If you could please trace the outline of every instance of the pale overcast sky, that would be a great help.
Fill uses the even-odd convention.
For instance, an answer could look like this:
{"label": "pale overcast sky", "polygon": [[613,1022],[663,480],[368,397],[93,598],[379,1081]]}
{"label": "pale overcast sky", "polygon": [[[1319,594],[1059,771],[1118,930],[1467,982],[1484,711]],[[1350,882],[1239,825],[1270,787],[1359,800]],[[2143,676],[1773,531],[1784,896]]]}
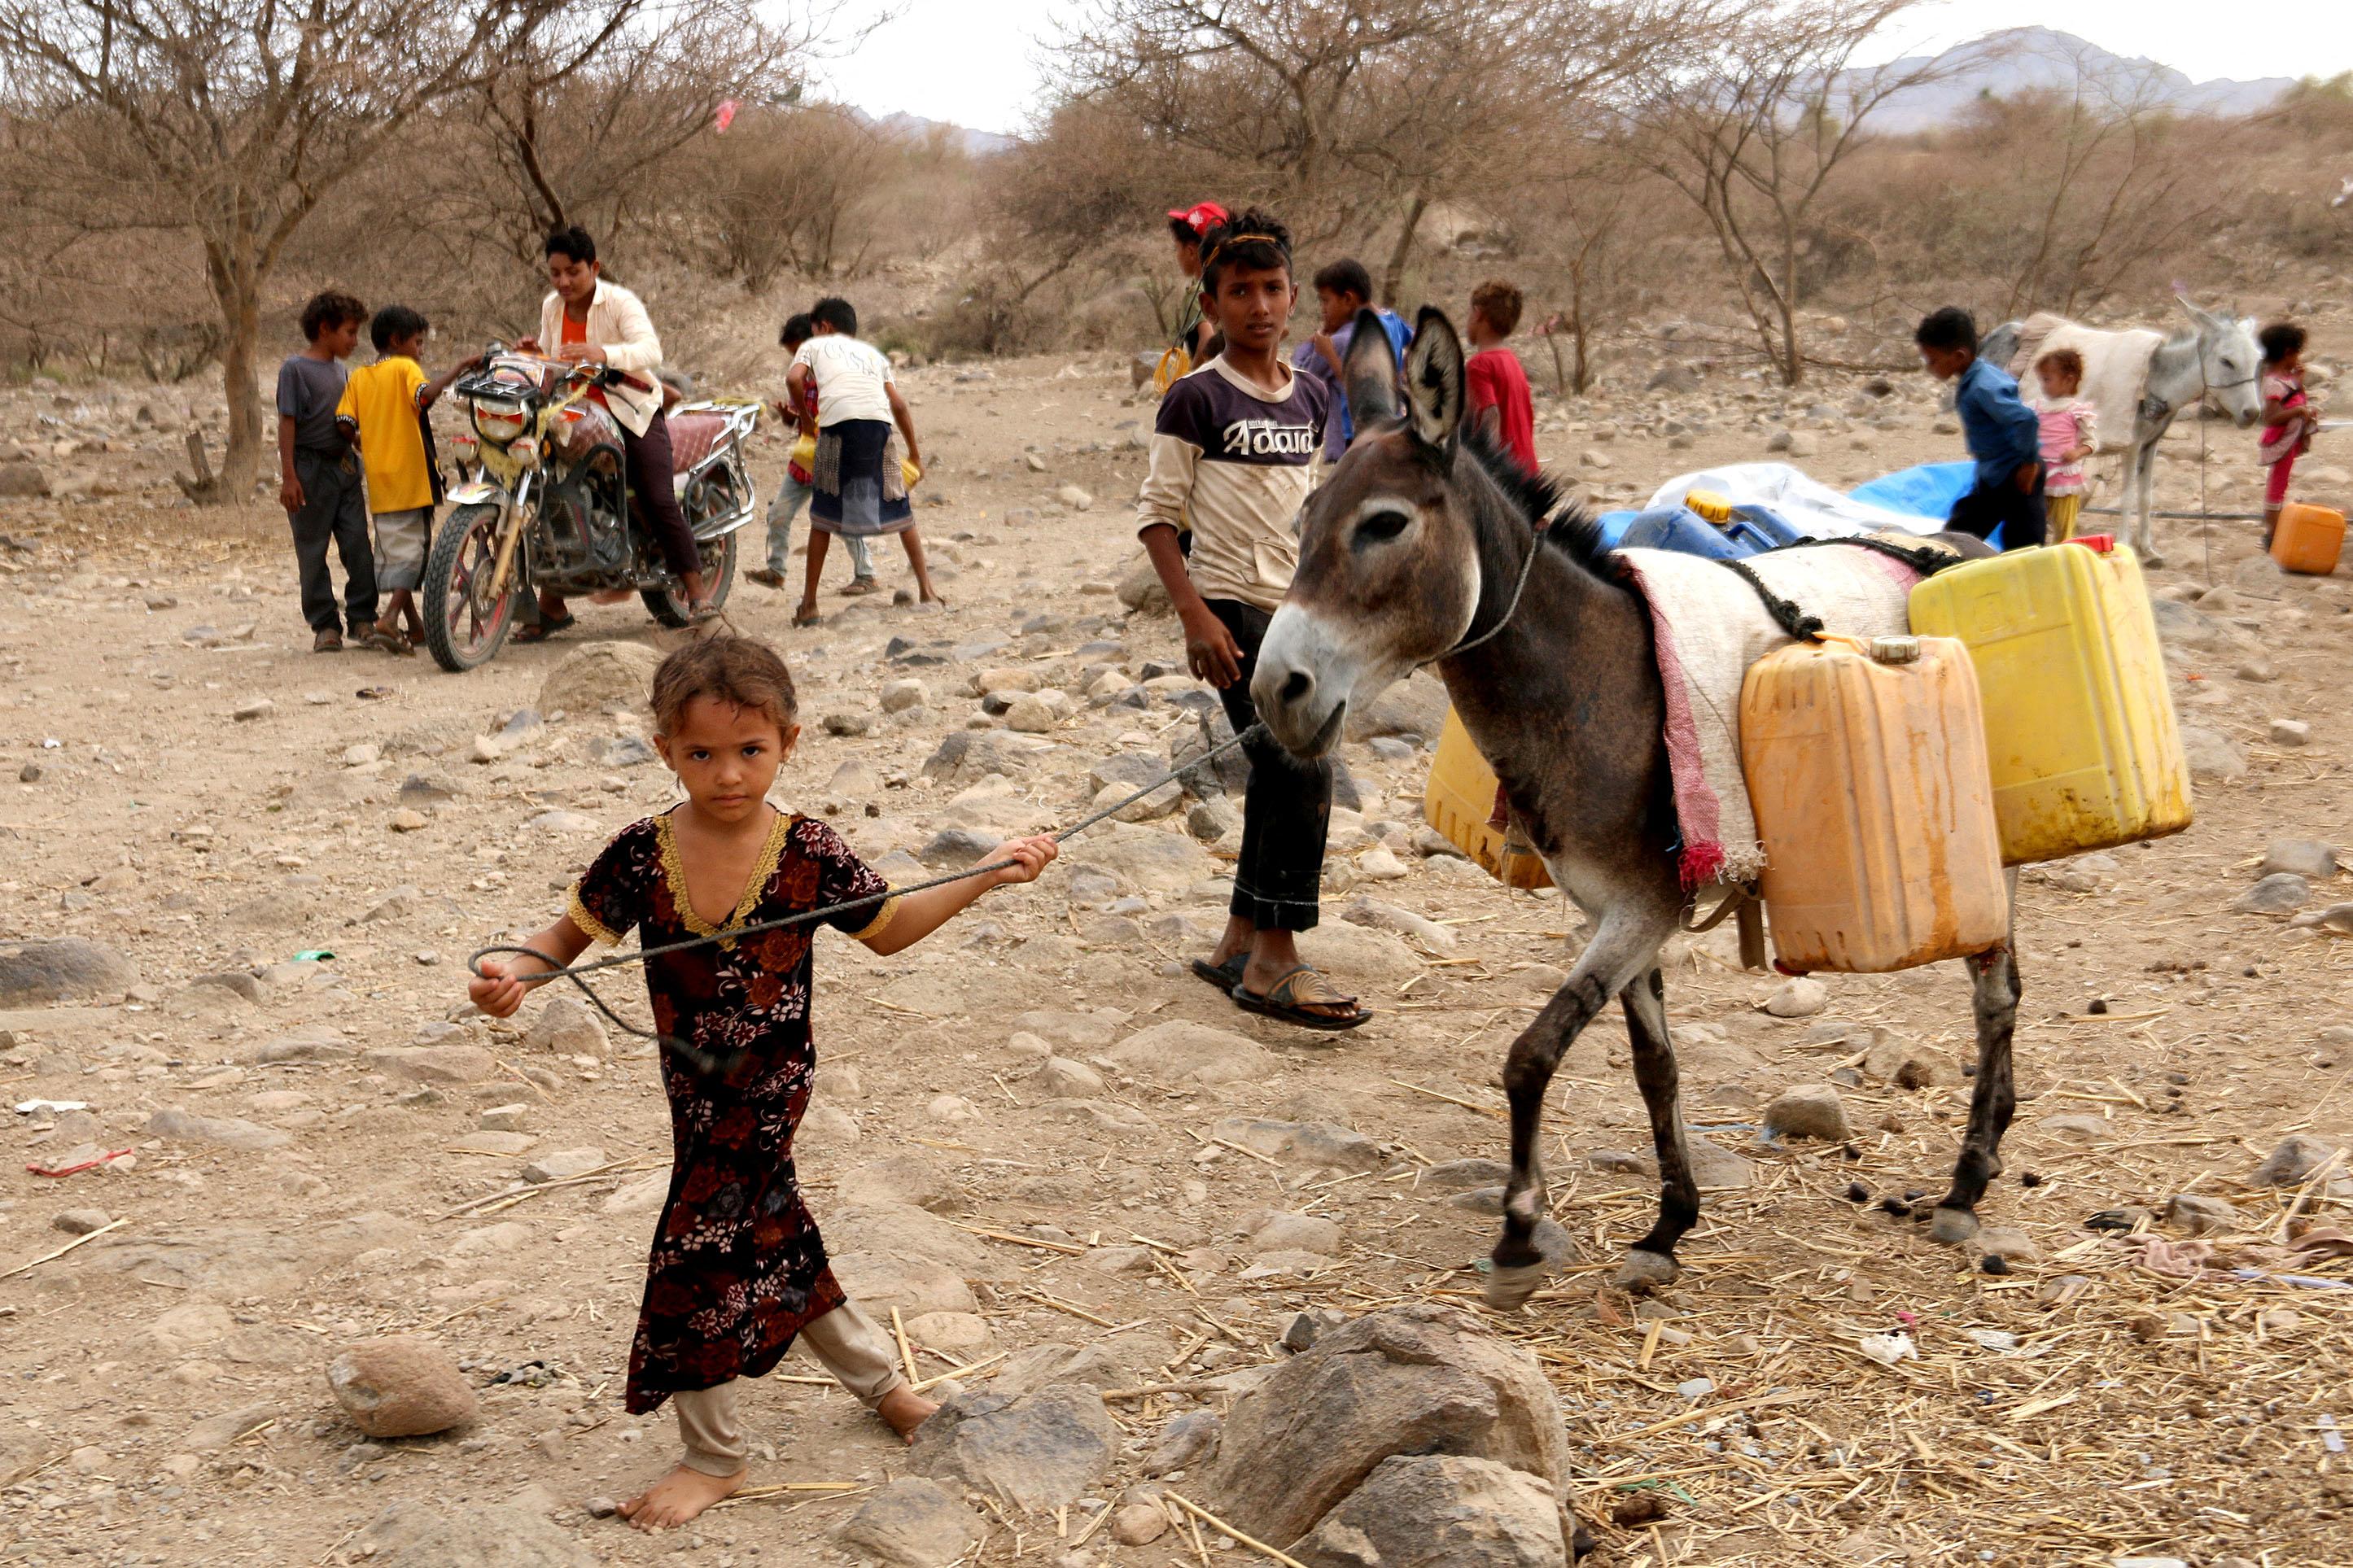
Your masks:
{"label": "pale overcast sky", "polygon": [[[2151,58],[2199,79],[2334,74],[2353,68],[2353,6],[2341,0],[2280,0],[2239,11],[2181,0],[2074,0],[2056,7],[2045,0],[1940,0],[1904,18],[1889,35],[1886,55],[1938,49],[2001,28],[2040,24],[2073,33],[2121,56]],[[894,0],[895,17],[850,56],[825,63],[817,73],[823,91],[875,114],[902,111],[987,131],[1015,132],[1026,128],[1040,96],[1040,62],[1060,20],[1082,11],[1075,0]],[[870,0],[849,0],[848,16],[871,16],[885,7]]]}

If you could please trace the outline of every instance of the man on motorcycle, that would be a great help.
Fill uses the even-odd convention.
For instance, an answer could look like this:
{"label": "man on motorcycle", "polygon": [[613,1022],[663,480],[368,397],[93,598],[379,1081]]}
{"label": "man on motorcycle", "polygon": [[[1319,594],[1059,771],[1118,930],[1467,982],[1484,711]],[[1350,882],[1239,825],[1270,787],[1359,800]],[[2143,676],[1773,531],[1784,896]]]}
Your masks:
{"label": "man on motorcycle", "polygon": [[[664,559],[688,595],[691,622],[702,623],[718,617],[702,573],[700,552],[676,499],[670,438],[663,410],[663,387],[657,374],[662,362],[662,347],[640,299],[628,289],[603,280],[594,239],[577,225],[552,231],[543,246],[552,290],[543,301],[539,335],[519,341],[518,348],[573,363],[599,363],[621,374],[617,384],[590,393],[621,428],[629,484]],[[537,642],[575,624],[561,595],[543,589],[538,595],[538,622],[515,633],[518,642]]]}

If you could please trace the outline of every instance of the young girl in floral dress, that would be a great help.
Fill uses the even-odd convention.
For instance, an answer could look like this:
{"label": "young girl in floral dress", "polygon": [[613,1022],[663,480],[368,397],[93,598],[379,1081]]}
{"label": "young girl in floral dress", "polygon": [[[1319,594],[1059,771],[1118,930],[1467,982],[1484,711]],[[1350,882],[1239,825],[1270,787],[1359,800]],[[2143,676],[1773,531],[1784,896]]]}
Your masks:
{"label": "young girl in floral dress", "polygon": [[[837,1377],[906,1439],[934,1409],[901,1378],[890,1339],[847,1297],[828,1268],[821,1238],[797,1187],[790,1144],[809,1097],[815,1063],[810,1025],[813,922],[731,940],[725,931],[859,899],[876,900],[823,921],[886,955],[927,935],[993,886],[1032,881],[1058,852],[1052,837],[1015,839],[987,858],[1011,863],[992,874],[899,897],[824,823],[774,809],[765,797],[799,735],[793,682],[781,658],[754,639],[721,636],[681,647],[658,668],[651,693],[657,748],[688,794],[683,805],[626,827],[592,863],[562,916],[526,943],[567,966],[594,942],[615,942],[635,928],[642,947],[717,939],[645,963],[655,1028],[675,1042],[660,1058],[672,1118],[674,1165],[629,1360],[625,1407],[639,1414],[673,1400],[686,1452],[678,1466],[620,1510],[642,1529],[679,1526],[743,1485],[747,1447],[737,1408],[738,1380],[767,1373],[799,1336]],[[485,961],[469,993],[482,1012],[508,1017],[546,966],[527,956],[506,965]]]}
{"label": "young girl in floral dress", "polygon": [[2263,510],[2265,548],[2271,546],[2296,459],[2310,448],[2314,413],[2303,382],[2301,354],[2306,343],[2306,330],[2290,322],[2274,322],[2257,334],[2263,356],[2260,392],[2263,403],[2258,459],[2267,470]]}

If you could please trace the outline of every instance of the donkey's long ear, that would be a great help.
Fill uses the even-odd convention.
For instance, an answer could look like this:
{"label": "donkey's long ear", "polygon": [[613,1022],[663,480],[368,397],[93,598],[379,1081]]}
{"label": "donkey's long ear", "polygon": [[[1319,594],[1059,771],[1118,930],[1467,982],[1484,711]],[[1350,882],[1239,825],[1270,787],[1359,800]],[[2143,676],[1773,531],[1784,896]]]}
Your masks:
{"label": "donkey's long ear", "polygon": [[1368,308],[1360,310],[1353,324],[1351,340],[1342,365],[1343,381],[1355,429],[1360,433],[1399,417],[1402,408],[1396,354],[1376,312]]}
{"label": "donkey's long ear", "polygon": [[1457,442],[1466,402],[1466,370],[1461,343],[1447,316],[1434,307],[1424,307],[1418,316],[1415,337],[1405,363],[1406,395],[1409,419],[1416,436],[1424,443],[1451,453]]}

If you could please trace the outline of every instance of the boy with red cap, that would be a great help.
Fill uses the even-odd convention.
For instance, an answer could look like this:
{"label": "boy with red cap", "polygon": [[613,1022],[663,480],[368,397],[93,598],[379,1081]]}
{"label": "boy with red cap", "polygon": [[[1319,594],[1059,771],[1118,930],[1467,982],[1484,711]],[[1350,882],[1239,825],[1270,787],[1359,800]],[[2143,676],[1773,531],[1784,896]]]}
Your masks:
{"label": "boy with red cap", "polygon": [[1209,231],[1229,222],[1229,214],[1218,203],[1203,201],[1185,209],[1172,209],[1166,214],[1175,247],[1177,264],[1185,280],[1183,310],[1173,346],[1184,350],[1187,363],[1176,371],[1176,375],[1204,362],[1203,349],[1209,335],[1200,305],[1198,289],[1195,285],[1201,274],[1201,243]]}

